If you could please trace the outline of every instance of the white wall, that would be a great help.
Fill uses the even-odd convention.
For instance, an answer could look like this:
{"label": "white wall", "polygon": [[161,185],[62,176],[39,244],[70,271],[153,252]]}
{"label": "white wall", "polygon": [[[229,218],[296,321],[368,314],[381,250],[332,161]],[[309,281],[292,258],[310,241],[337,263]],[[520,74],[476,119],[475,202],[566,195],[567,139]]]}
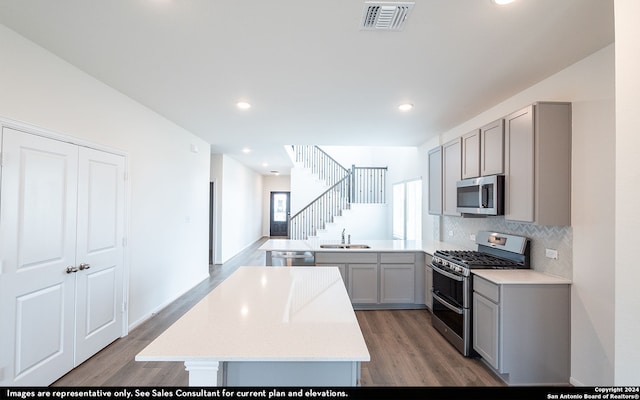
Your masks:
{"label": "white wall", "polygon": [[[356,223],[356,218],[350,218],[343,221],[347,225],[354,235],[363,239],[391,239],[392,209],[392,184],[425,177],[426,172],[417,147],[405,146],[320,146],[323,150],[344,167],[350,170],[353,164],[359,167],[387,167],[386,181],[386,201],[387,207],[380,207],[370,208],[370,218],[375,218],[376,222],[375,226],[370,224],[362,224]],[[292,215],[301,209],[323,192],[324,185],[310,176],[308,171],[299,171],[305,168],[295,167],[292,171],[291,179],[292,195]],[[358,211],[358,215],[363,215],[367,207],[363,207]],[[331,227],[330,231],[327,235],[335,235],[335,227]],[[367,225],[373,228],[364,233]]]}
{"label": "white wall", "polygon": [[640,3],[636,0],[615,0],[616,40],[615,50],[616,78],[616,141],[615,220],[616,227],[615,266],[615,385],[632,385],[637,386],[640,382],[640,345],[638,341],[640,334],[640,298],[638,287],[640,280],[640,266],[636,257],[638,244],[637,233],[640,226],[640,215],[638,208],[640,173],[640,136],[637,131],[640,124],[640,77],[638,73],[640,69],[640,34],[637,23],[640,18]]}
{"label": "white wall", "polygon": [[331,187],[330,185],[327,185],[318,178],[318,175],[313,173],[311,168],[307,168],[302,165],[302,163],[296,163],[290,173],[290,183],[294,189],[291,192],[291,202],[290,206],[291,210],[291,217],[296,214]]}
{"label": "white wall", "polygon": [[263,178],[262,211],[263,215],[262,226],[262,236],[270,236],[270,192],[290,192],[291,188],[291,175],[264,175]]}
{"label": "white wall", "polygon": [[[207,242],[208,222],[209,145],[197,137],[134,101],[84,73],[0,24],[0,117],[28,123],[51,131],[122,151],[128,154],[129,182],[128,217],[129,229],[126,265],[129,271],[129,326],[136,325],[208,276]],[[199,154],[191,152],[192,143],[200,148]]]}
{"label": "white wall", "polygon": [[221,155],[221,171],[211,171],[212,175],[219,178],[217,187],[219,191],[220,201],[219,213],[217,217],[218,228],[217,232],[220,239],[220,246],[216,252],[216,263],[224,263],[262,237],[263,209],[263,188],[262,175],[247,167],[228,155]]}
{"label": "white wall", "polygon": [[409,146],[319,146],[333,158],[347,169],[350,169],[353,164],[359,167],[388,167],[387,178],[387,182],[391,184],[417,178],[423,174],[420,168],[420,160],[418,156],[418,148]]}
{"label": "white wall", "polygon": [[326,224],[325,229],[317,231],[317,239],[340,242],[343,229],[347,240],[351,235],[351,243],[356,244],[363,240],[389,240],[393,239],[392,228],[387,222],[390,208],[389,204],[360,204],[356,203],[351,205],[349,210],[343,210],[342,215],[335,217],[333,222]]}
{"label": "white wall", "polygon": [[423,169],[423,162],[419,156],[418,147],[404,146],[319,146],[327,153],[346,168],[350,169],[353,164],[359,167],[388,167],[386,177],[387,181],[386,194],[386,199],[388,206],[386,223],[389,228],[389,232],[391,232],[392,217],[392,184],[420,178],[426,179],[426,169]]}
{"label": "white wall", "polygon": [[[510,98],[442,135],[442,143],[508,114],[536,101],[572,101],[572,227],[568,231],[568,241],[573,231],[573,240],[568,245],[573,254],[569,267],[569,277],[573,276],[571,336],[572,345],[571,378],[573,383],[579,385],[610,385],[614,383],[614,348],[619,347],[614,338],[614,270],[611,256],[614,252],[614,187],[616,155],[615,151],[614,90],[614,45],[610,45],[581,61]],[[525,224],[510,224],[510,230],[534,232],[533,227]],[[461,226],[470,225],[478,222],[457,218],[456,222]],[[552,231],[545,227],[538,230],[541,236],[533,242],[544,240],[543,235]],[[445,234],[443,240],[450,240]],[[635,161],[635,171],[639,170]]]}

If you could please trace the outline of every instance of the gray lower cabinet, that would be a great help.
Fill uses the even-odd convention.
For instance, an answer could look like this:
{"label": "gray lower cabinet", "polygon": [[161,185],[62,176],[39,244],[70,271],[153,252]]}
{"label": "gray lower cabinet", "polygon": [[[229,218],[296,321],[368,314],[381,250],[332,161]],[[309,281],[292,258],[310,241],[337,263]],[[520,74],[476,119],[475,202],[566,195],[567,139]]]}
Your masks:
{"label": "gray lower cabinet", "polygon": [[415,268],[415,264],[381,264],[380,269],[380,303],[413,303],[415,297],[414,292]]}
{"label": "gray lower cabinet", "polygon": [[415,302],[415,295],[416,289],[415,285],[416,279],[416,253],[394,253],[380,253],[380,297],[379,302],[383,304],[411,304]]}
{"label": "gray lower cabinet", "polygon": [[348,281],[347,270],[347,266],[344,264],[332,264],[326,266],[334,266],[338,268],[342,279],[345,285],[345,289],[346,288],[348,287],[347,283]]}
{"label": "gray lower cabinet", "polygon": [[339,268],[351,301],[355,304],[354,296],[358,303],[367,304],[373,304],[377,303],[378,295],[378,253],[372,252],[315,252],[315,262],[317,266],[335,266]]}
{"label": "gray lower cabinet", "polygon": [[378,304],[378,264],[350,264],[348,268],[348,290],[352,303],[357,304]]}
{"label": "gray lower cabinet", "polygon": [[473,317],[474,321],[473,328],[473,347],[487,363],[495,369],[499,369],[498,356],[499,334],[499,303],[493,301],[475,291],[473,298]]}
{"label": "gray lower cabinet", "polygon": [[473,347],[490,367],[509,385],[563,385],[569,383],[570,364],[570,289],[568,284],[503,284],[499,285],[474,275],[473,282]]}
{"label": "gray lower cabinet", "polygon": [[424,308],[424,281],[424,252],[316,252],[316,266],[336,266],[340,268],[349,295],[354,308],[368,309],[397,308]]}

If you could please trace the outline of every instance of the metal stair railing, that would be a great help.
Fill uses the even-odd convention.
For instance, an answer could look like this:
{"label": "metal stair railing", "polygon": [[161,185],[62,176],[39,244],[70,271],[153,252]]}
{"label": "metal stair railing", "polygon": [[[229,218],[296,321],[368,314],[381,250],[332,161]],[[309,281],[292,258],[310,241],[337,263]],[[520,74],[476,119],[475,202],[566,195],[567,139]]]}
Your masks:
{"label": "metal stair railing", "polygon": [[324,192],[301,210],[289,219],[289,238],[306,240],[311,236],[315,236],[318,230],[326,228],[326,224],[333,221],[335,216],[341,215],[343,209],[349,209],[351,203],[370,204],[386,204],[386,177],[387,167],[357,167],[353,164],[350,170],[345,168],[317,146],[305,145],[292,145],[295,157],[295,161],[310,169],[324,183],[331,186]]}
{"label": "metal stair railing", "polygon": [[351,190],[352,188],[351,203],[376,204],[382,204],[386,203],[386,177],[387,167],[357,167],[353,164],[351,175],[352,179]]}
{"label": "metal stair railing", "polygon": [[340,215],[343,209],[349,209],[351,192],[351,173],[347,169],[347,175],[332,186],[305,207],[290,218],[289,223],[289,238],[296,240],[306,240],[311,235],[315,235],[318,229],[324,229],[327,222],[332,222],[335,216]]}
{"label": "metal stair railing", "polygon": [[341,180],[351,172],[339,163],[317,146],[313,145],[292,145],[295,156],[295,161],[300,162],[307,168],[311,169],[312,173],[316,174],[320,180],[324,182],[327,186],[331,186]]}

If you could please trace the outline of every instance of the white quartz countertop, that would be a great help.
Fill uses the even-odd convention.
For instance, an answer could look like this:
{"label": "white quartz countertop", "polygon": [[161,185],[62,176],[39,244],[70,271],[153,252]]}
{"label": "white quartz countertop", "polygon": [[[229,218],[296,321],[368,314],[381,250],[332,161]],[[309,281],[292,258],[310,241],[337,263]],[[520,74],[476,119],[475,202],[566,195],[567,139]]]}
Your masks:
{"label": "white quartz countertop", "polygon": [[408,252],[415,251],[424,252],[431,255],[437,250],[461,250],[460,246],[455,246],[449,243],[434,241],[389,240],[352,240],[351,244],[365,244],[371,248],[359,249],[348,249],[322,248],[321,244],[339,244],[341,241],[331,240],[321,240],[317,239],[301,240],[277,239],[270,239],[258,248],[264,251],[291,251],[336,252]]}
{"label": "white quartz countertop", "polygon": [[565,278],[552,275],[532,270],[522,269],[513,270],[491,269],[473,269],[472,273],[487,280],[496,284],[571,284],[571,281]]}
{"label": "white quartz countertop", "polygon": [[239,268],[135,357],[137,361],[203,361],[207,360],[228,361],[370,361],[370,356],[339,271],[337,267],[298,267],[278,268],[245,266]]}

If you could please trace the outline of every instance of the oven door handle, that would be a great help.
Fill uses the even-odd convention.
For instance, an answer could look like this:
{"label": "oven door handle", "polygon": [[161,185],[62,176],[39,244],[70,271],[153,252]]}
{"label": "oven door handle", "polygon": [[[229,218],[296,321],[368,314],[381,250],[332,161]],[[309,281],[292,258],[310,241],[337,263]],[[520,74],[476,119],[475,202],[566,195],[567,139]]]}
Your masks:
{"label": "oven door handle", "polygon": [[464,280],[464,277],[454,274],[453,274],[442,269],[433,264],[432,265],[432,269],[445,276],[456,281],[461,282]]}
{"label": "oven door handle", "polygon": [[451,304],[444,299],[433,291],[432,290],[432,294],[434,298],[435,299],[441,303],[446,307],[452,311],[457,313],[458,314],[462,315],[464,311],[463,308],[457,307]]}

